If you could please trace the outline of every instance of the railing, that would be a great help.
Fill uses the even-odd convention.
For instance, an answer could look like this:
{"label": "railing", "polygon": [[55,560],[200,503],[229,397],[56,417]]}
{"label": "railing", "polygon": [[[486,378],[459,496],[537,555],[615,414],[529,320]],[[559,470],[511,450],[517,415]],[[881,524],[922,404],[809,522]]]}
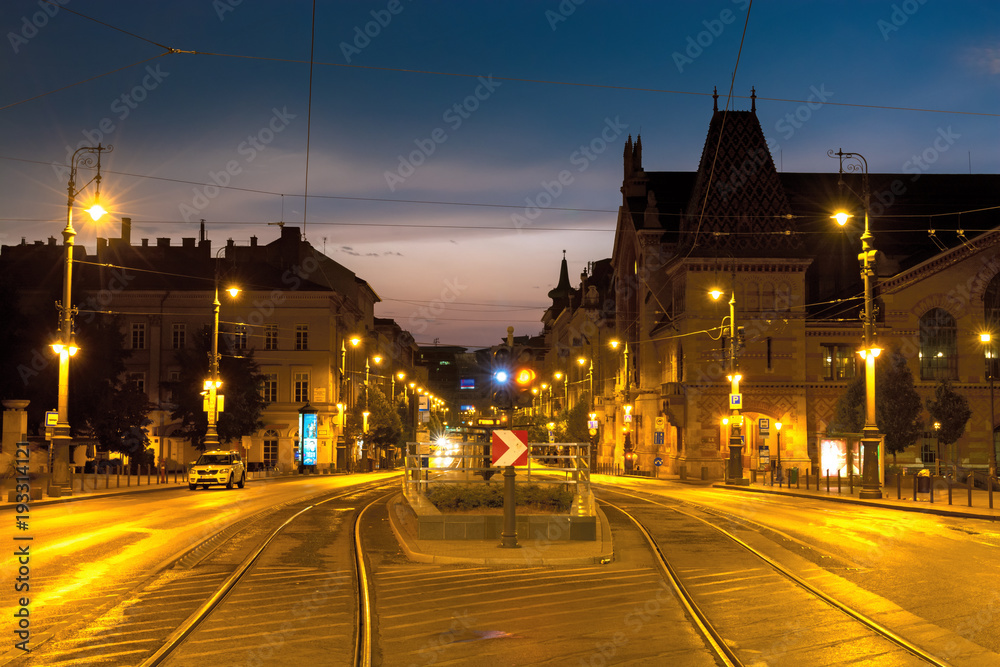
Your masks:
{"label": "railing", "polygon": [[[490,459],[489,444],[461,442],[450,442],[446,444],[409,442],[406,446],[405,467],[405,480],[407,491],[414,490],[424,492],[429,484],[487,484],[493,475],[501,473],[501,468],[493,466]],[[538,478],[543,472],[548,482],[555,475],[562,474],[564,478],[557,483],[579,487],[585,486],[589,489],[590,476],[589,461],[590,443],[528,443],[529,454],[525,472],[527,481],[531,483],[533,474]]]}

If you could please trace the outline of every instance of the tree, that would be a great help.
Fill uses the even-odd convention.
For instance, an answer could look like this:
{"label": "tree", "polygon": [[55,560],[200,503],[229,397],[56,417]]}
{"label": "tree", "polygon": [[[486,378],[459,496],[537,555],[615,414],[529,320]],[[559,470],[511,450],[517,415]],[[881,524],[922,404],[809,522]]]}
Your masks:
{"label": "tree", "polygon": [[[921,400],[914,386],[914,380],[905,357],[898,349],[892,349],[876,367],[876,424],[880,432],[884,434],[886,451],[894,456],[915,443],[923,431],[923,424],[920,418],[922,409]],[[829,428],[830,433],[860,433],[864,427],[866,390],[864,375],[852,381],[838,400]]]}
{"label": "tree", "polygon": [[[263,427],[261,415],[266,404],[260,393],[260,385],[264,379],[250,349],[240,356],[222,355],[220,362],[220,374],[223,384],[221,393],[225,396],[224,407],[217,422],[217,431],[220,441],[226,443],[254,433]],[[211,338],[211,329],[207,326],[200,336],[195,337],[195,347],[176,350],[176,362],[182,369],[178,380],[163,383],[164,388],[171,393],[173,406],[171,418],[181,420],[181,424],[172,434],[190,440],[194,447],[204,451],[205,445],[204,440],[207,430],[207,415],[203,408],[202,387],[209,373],[209,345]]]}
{"label": "tree", "polygon": [[368,419],[368,431],[365,437],[365,441],[373,446],[377,453],[376,459],[388,458],[392,449],[399,441],[402,431],[402,424],[398,414],[384,394],[376,388],[370,387],[368,391],[368,409],[370,413]]}
{"label": "tree", "polygon": [[947,446],[957,441],[963,434],[967,423],[972,413],[966,398],[953,390],[948,380],[943,380],[936,386],[934,398],[927,398],[926,406],[932,420],[940,424],[940,428],[937,433],[938,443]]}

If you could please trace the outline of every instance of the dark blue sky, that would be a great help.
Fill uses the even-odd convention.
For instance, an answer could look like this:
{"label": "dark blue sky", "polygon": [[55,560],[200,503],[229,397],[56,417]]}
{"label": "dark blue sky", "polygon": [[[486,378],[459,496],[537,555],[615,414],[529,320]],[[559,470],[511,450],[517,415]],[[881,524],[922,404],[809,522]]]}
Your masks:
{"label": "dark blue sky", "polygon": [[[62,0],[59,12],[42,0],[8,0],[0,6],[3,142],[0,148],[0,243],[57,237],[65,224],[66,167],[71,149],[97,141],[113,144],[101,190],[114,215],[101,229],[78,223],[78,241],[93,249],[95,236],[117,236],[120,216],[133,217],[133,238],[196,237],[198,219],[206,219],[212,243],[270,241],[278,234],[267,222],[303,223],[307,130],[310,150],[306,234],[309,241],[368,281],[383,299],[376,314],[394,318],[420,341],[476,346],[493,344],[512,324],[518,334],[536,333],[565,248],[574,283],[587,262],[611,256],[621,177],[621,150],[627,134],[642,133],[646,170],[696,170],[712,110],[711,88],[718,85],[723,106],[736,67],[733,108],[748,109],[751,85],[758,91],[757,113],[780,170],[815,172],[836,170],[828,148],[862,152],[875,172],[903,172],[944,133],[951,138],[932,163],[916,167],[934,173],[1000,172],[1000,4],[975,1],[758,1],[738,0],[631,2],[547,0],[528,2],[317,2],[311,125],[307,120],[312,2]],[[509,207],[395,203],[386,199],[501,205]],[[537,217],[527,202],[543,205]],[[165,53],[163,47],[198,53]]]}

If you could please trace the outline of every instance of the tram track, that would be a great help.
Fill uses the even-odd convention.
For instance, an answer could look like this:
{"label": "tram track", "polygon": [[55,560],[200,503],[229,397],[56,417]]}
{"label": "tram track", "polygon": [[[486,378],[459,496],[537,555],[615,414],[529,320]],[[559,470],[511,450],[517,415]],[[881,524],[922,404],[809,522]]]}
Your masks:
{"label": "tram track", "polygon": [[[822,624],[818,633],[805,627],[801,621],[792,620],[794,611],[809,608],[816,612],[803,595],[824,605],[864,629],[869,636],[861,636],[856,629],[846,629],[832,621],[827,621],[854,644],[872,646],[874,636],[881,645],[875,651],[906,658],[909,663],[942,666],[948,664],[876,620],[821,590],[803,577],[720,526],[681,508],[646,497],[603,486],[605,492],[644,504],[628,509],[604,499],[598,501],[627,517],[641,534],[658,560],[661,569],[707,644],[722,664],[737,666],[757,661],[760,655],[795,653],[796,642],[780,641],[766,634],[755,644],[752,635],[714,602],[712,596],[746,590],[751,586],[768,592],[755,598],[760,600],[760,609],[767,609],[771,595],[780,590],[785,609],[768,610],[773,626],[774,618],[785,618],[804,635],[822,635]],[[700,554],[693,559],[680,547],[671,545],[670,532],[663,527],[669,512],[681,520],[670,521],[674,535],[683,534]],[[704,553],[710,550],[726,572],[711,573],[705,566]],[[777,577],[793,584],[800,594],[796,596],[773,580]],[[713,591],[709,594],[697,594],[694,589]],[[809,642],[803,640],[801,650],[806,652]],[[714,539],[703,530],[711,528]],[[752,616],[755,610],[747,610],[745,616]],[[730,521],[733,517],[720,517]]]}
{"label": "tram track", "polygon": [[[371,594],[359,526],[366,510],[396,492],[397,478],[283,504],[277,513],[270,508],[258,514],[271,525],[236,531],[227,528],[205,538],[123,596],[119,604],[17,661],[14,665],[147,665],[244,663],[291,647],[298,651],[314,637],[307,623],[328,623],[336,627],[337,650],[344,654],[337,664],[371,665]],[[270,601],[266,606],[257,604],[262,598]]]}

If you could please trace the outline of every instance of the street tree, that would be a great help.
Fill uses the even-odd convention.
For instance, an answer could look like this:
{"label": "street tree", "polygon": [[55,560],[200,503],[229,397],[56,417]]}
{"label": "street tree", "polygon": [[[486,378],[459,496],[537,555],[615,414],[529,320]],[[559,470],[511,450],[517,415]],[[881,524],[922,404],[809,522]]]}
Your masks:
{"label": "street tree", "polygon": [[[239,355],[222,353],[219,368],[222,385],[221,393],[225,396],[224,407],[217,420],[217,431],[220,442],[227,443],[259,431],[263,426],[261,415],[267,404],[261,395],[260,388],[264,378],[251,350],[239,350]],[[197,449],[204,450],[207,427],[207,415],[203,408],[203,384],[209,373],[211,329],[207,326],[195,340],[194,347],[176,350],[176,362],[181,368],[179,379],[162,383],[172,397],[171,417],[182,422],[173,435],[186,439]]]}
{"label": "street tree", "polygon": [[[895,455],[915,443],[923,431],[921,400],[915,388],[913,376],[905,357],[898,349],[894,348],[880,358],[876,368],[876,425],[885,438],[886,452],[892,454],[895,463]],[[830,433],[860,433],[864,427],[866,388],[863,374],[851,382],[838,400],[829,428]]]}
{"label": "street tree", "polygon": [[954,390],[948,380],[942,380],[935,388],[935,397],[926,399],[926,406],[932,420],[940,424],[940,428],[937,433],[938,443],[946,446],[955,442],[961,437],[972,414],[967,398]]}
{"label": "street tree", "polygon": [[370,443],[374,448],[376,459],[390,458],[394,447],[399,443],[402,432],[402,425],[399,415],[387,398],[379,389],[372,387],[368,389],[368,409],[370,413],[368,419],[368,431],[365,437],[366,443]]}

